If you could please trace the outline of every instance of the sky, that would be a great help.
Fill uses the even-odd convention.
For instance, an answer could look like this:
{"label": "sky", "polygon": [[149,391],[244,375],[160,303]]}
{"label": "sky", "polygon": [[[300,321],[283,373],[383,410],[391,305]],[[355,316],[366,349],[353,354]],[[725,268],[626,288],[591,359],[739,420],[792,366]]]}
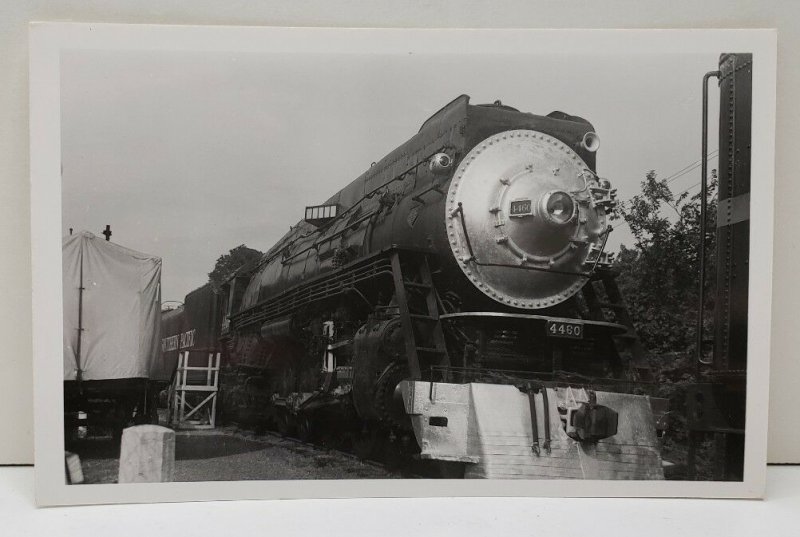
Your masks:
{"label": "sky", "polygon": [[[634,196],[649,169],[666,178],[700,159],[702,74],[717,67],[717,55],[647,55],[634,51],[629,55],[539,55],[532,53],[475,56],[457,55],[296,54],[286,55],[227,52],[74,50],[64,52],[61,59],[62,231],[86,229],[98,234],[110,223],[113,242],[163,258],[162,299],[182,301],[186,293],[204,284],[218,257],[241,243],[264,252],[302,217],[305,206],[321,203],[418,131],[424,120],[460,94],[470,95],[473,104],[501,101],[520,110],[541,115],[558,110],[590,120],[601,140],[596,170],[617,188],[622,201]],[[673,192],[698,191],[699,166],[671,182]],[[612,250],[634,241],[623,224],[613,232],[607,247]],[[712,90],[710,151],[716,150],[716,101]]]}

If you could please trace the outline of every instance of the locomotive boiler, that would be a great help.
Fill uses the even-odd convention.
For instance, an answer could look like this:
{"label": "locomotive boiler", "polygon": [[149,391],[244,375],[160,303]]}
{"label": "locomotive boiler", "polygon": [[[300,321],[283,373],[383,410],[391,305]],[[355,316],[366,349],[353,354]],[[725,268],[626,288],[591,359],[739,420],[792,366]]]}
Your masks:
{"label": "locomotive boiler", "polygon": [[655,424],[655,401],[633,390],[633,382],[647,372],[640,359],[641,349],[614,280],[610,256],[604,250],[616,201],[611,183],[597,175],[595,157],[600,141],[589,121],[557,111],[541,117],[501,104],[473,105],[462,95],[425,121],[419,132],[322,204],[305,207],[305,217],[255,264],[237,271],[223,287],[221,340],[226,349],[229,374],[223,380],[226,413],[258,410],[265,421],[305,437],[349,438],[359,452],[390,451],[432,462],[466,477],[587,478],[663,478]]}

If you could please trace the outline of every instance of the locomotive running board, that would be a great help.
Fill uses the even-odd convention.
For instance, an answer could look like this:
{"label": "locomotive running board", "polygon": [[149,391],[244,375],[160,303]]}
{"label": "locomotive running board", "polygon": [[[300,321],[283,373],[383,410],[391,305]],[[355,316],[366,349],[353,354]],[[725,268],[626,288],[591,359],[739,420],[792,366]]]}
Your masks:
{"label": "locomotive running board", "polygon": [[[569,388],[546,388],[550,405],[544,405],[543,393],[533,394],[537,404],[530,405],[529,395],[510,385],[437,383],[418,381],[404,381],[400,384],[406,412],[410,416],[416,437],[421,449],[420,458],[466,463],[465,478],[533,479],[664,479],[653,413],[647,396],[596,391],[597,403],[609,407],[619,414],[618,434],[595,442],[579,442],[567,436],[562,418],[568,407],[589,400],[585,390]],[[551,434],[550,449],[535,452],[531,408],[535,409],[538,432],[546,431],[545,420],[549,422]]]}

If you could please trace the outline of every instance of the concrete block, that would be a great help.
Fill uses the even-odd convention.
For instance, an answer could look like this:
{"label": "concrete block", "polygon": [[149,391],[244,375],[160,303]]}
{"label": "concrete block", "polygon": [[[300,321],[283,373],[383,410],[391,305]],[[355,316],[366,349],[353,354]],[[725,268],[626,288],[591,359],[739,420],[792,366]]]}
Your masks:
{"label": "concrete block", "polygon": [[84,477],[80,460],[77,454],[69,452],[65,452],[65,458],[66,480],[67,484],[79,484],[84,482]]}
{"label": "concrete block", "polygon": [[172,481],[174,476],[175,432],[168,428],[156,425],[138,425],[123,430],[121,445],[118,483],[165,482]]}

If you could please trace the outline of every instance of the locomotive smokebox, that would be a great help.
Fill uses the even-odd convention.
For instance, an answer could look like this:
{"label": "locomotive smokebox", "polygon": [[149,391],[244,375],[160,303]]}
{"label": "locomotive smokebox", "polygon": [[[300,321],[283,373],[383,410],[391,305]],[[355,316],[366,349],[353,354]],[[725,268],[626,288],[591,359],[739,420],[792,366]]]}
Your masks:
{"label": "locomotive smokebox", "polygon": [[[568,145],[555,137],[533,130],[522,129],[501,132],[483,140],[466,155],[456,170],[447,195],[446,213],[448,241],[458,266],[477,288],[495,301],[517,308],[536,309],[551,307],[568,299],[581,289],[601,256],[607,236],[606,215],[613,210],[614,202],[610,183],[597,177],[584,160]],[[594,151],[600,143],[597,135],[590,131],[584,134],[581,142],[587,151]]]}

